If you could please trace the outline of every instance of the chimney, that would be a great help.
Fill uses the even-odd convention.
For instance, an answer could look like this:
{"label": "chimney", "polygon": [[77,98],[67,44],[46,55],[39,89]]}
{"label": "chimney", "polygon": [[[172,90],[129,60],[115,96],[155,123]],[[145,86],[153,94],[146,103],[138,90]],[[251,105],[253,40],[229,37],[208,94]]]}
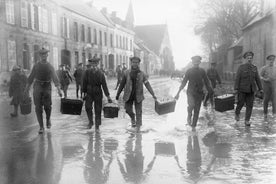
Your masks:
{"label": "chimney", "polygon": [[105,15],[107,15],[107,8],[105,7],[104,6],[101,10],[101,12]]}

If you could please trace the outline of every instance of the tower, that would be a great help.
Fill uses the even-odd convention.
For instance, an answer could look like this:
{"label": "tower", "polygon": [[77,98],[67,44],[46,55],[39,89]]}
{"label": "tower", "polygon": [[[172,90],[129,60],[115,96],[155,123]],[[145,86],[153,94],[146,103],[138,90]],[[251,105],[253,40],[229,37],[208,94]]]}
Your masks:
{"label": "tower", "polygon": [[127,13],[125,20],[126,24],[129,29],[133,29],[134,27],[134,16],[132,2],[131,0],[130,1]]}

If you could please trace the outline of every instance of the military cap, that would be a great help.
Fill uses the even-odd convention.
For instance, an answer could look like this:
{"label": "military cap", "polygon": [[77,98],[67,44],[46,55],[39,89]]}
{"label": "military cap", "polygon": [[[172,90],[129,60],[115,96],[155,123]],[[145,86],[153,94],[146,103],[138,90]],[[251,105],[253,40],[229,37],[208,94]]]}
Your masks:
{"label": "military cap", "polygon": [[274,58],[274,60],[276,56],[272,54],[270,56],[269,54],[266,58],[268,61],[270,58]]}
{"label": "military cap", "polygon": [[243,58],[246,58],[248,56],[252,56],[253,58],[254,54],[254,53],[250,51],[248,51],[244,53]]}
{"label": "military cap", "polygon": [[94,62],[98,63],[100,60],[100,58],[95,58],[97,57],[89,59],[88,58],[88,62],[92,62],[90,63]]}
{"label": "military cap", "polygon": [[133,57],[132,58],[131,56],[130,61],[134,60],[138,60],[138,62],[141,62],[141,59],[139,57],[135,56]]}
{"label": "military cap", "polygon": [[202,57],[198,55],[194,56],[190,59],[194,62],[200,61],[199,62],[202,60]]}
{"label": "military cap", "polygon": [[13,65],[12,71],[17,71],[21,69],[21,67],[17,65],[15,65],[14,67]]}
{"label": "military cap", "polygon": [[41,49],[37,52],[40,54],[44,54],[49,52],[50,51],[44,48]]}

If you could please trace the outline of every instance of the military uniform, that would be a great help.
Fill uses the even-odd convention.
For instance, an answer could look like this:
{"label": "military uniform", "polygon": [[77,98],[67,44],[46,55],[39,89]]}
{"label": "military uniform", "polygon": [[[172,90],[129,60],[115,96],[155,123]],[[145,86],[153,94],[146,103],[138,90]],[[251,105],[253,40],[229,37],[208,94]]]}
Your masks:
{"label": "military uniform", "polygon": [[52,90],[51,81],[53,80],[54,83],[56,87],[59,87],[59,81],[53,66],[50,63],[46,62],[47,63],[37,62],[32,69],[31,73],[28,78],[28,85],[30,86],[33,82],[34,80],[33,91],[33,96],[35,107],[36,115],[41,129],[44,129],[43,122],[43,106],[46,114],[47,126],[49,129],[51,125],[50,120],[51,112],[52,106],[51,108],[52,103],[51,94]]}
{"label": "military uniform", "polygon": [[244,105],[245,102],[246,106],[246,110],[245,121],[249,122],[252,112],[253,105],[254,99],[254,95],[256,91],[258,85],[259,90],[262,90],[262,87],[260,79],[257,68],[256,66],[250,63],[247,63],[240,65],[237,72],[234,89],[238,91],[238,101],[237,106],[235,112],[236,116],[239,116],[241,110]]}
{"label": "military uniform", "polygon": [[85,107],[89,121],[89,123],[88,127],[91,128],[93,125],[93,111],[92,113],[93,108],[93,104],[94,102],[95,114],[95,119],[96,129],[98,129],[101,124],[102,101],[103,95],[102,91],[103,89],[105,95],[109,98],[109,92],[104,74],[97,68],[95,68],[91,67],[84,72],[82,84],[82,92],[86,94],[85,99]]}
{"label": "military uniform", "polygon": [[[155,100],[156,98],[148,80],[148,78],[146,74],[139,69],[139,68],[135,69],[131,68],[133,69],[127,70],[125,71],[116,96],[117,101],[119,97],[123,89],[124,89],[124,94],[123,99],[125,103],[125,105],[126,113],[130,116],[131,120],[132,127],[136,127],[137,125],[138,131],[142,124],[142,102],[144,99],[143,84],[145,85],[147,89],[153,97]],[[135,118],[135,114],[133,111],[133,104],[135,105],[136,117],[136,121]],[[136,57],[132,57],[131,60],[135,59],[140,62],[140,58]]]}
{"label": "military uniform", "polygon": [[[208,93],[212,94],[213,92],[212,88],[210,86],[208,78],[204,69],[197,67],[193,67],[187,70],[181,85],[179,89],[183,89],[188,81],[189,81],[187,90],[188,108],[188,115],[187,119],[189,124],[193,127],[196,127],[200,110],[202,99],[204,98],[203,85],[205,85],[208,91]],[[193,113],[193,117],[192,119],[192,115]]]}
{"label": "military uniform", "polygon": [[[216,88],[217,80],[219,84],[221,84],[221,80],[219,75],[216,69],[214,68],[210,68],[207,70],[207,74],[208,78],[210,81],[213,89]],[[207,105],[207,101],[210,99],[211,104],[213,107],[214,100],[213,98],[214,94],[207,93],[204,100],[204,104],[205,108]]]}
{"label": "military uniform", "polygon": [[[79,97],[78,92],[80,88],[81,89],[82,80],[82,76],[84,72],[82,68],[77,68],[73,75],[74,75],[76,82],[76,94],[77,98]],[[82,98],[82,94],[81,90],[80,89],[81,94],[81,98]]]}

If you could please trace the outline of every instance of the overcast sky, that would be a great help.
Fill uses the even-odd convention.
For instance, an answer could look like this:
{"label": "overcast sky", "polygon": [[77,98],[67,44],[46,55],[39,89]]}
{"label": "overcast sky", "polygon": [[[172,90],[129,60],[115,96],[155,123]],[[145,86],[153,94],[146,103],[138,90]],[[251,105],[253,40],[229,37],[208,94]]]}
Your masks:
{"label": "overcast sky", "polygon": [[[135,25],[160,24],[168,23],[169,34],[175,63],[177,68],[181,68],[185,66],[190,60],[192,56],[197,54],[201,55],[203,54],[201,42],[199,37],[194,35],[193,29],[195,22],[195,15],[196,5],[194,0],[132,0],[133,9],[134,11]],[[107,7],[108,12],[116,11],[119,18],[125,19],[130,0],[94,0],[93,5],[96,6],[99,10],[103,7]]]}

